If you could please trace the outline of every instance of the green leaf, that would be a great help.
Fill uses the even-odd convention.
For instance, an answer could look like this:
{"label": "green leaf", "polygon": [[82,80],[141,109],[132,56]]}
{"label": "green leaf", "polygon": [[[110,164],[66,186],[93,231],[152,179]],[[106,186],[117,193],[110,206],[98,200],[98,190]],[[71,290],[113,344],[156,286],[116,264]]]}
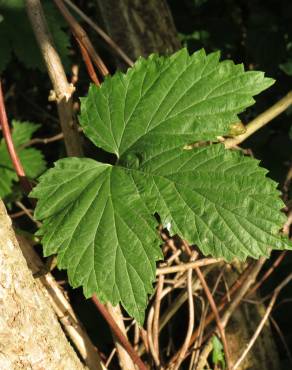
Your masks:
{"label": "green leaf", "polygon": [[[24,0],[0,0],[0,10],[3,20],[0,24],[0,35],[2,42],[0,54],[0,72],[4,71],[12,56],[13,51],[18,58],[28,68],[44,70],[43,61],[25,9]],[[48,0],[43,2],[44,12],[58,52],[66,68],[69,68],[69,48],[70,44],[69,37],[62,29],[66,24],[62,17],[52,3]]]}
{"label": "green leaf", "polygon": [[227,134],[231,125],[240,121],[236,115],[255,102],[252,97],[273,84],[274,80],[264,77],[264,73],[254,71],[244,72],[243,65],[236,65],[231,61],[226,61],[219,63],[219,52],[213,53],[207,56],[203,50],[189,56],[187,50],[183,49],[170,57],[160,57],[153,55],[147,59],[140,58],[133,68],[129,69],[127,74],[117,73],[112,78],[108,78],[100,89],[92,84],[87,98],[81,99],[82,105],[80,120],[87,136],[93,141],[95,145],[120,157],[130,151],[137,150],[144,151],[145,143],[170,145],[174,142],[179,146],[202,140],[214,140],[219,135]]}
{"label": "green leaf", "polygon": [[160,239],[155,229],[156,223],[153,214],[158,213],[164,225],[168,224],[171,234],[177,234],[199,247],[204,254],[227,259],[267,256],[272,248],[277,249],[289,248],[289,243],[278,235],[285,219],[280,210],[283,206],[274,182],[265,176],[267,171],[261,168],[256,160],[245,157],[240,153],[227,150],[220,144],[185,150],[186,144],[204,140],[212,140],[228,132],[233,123],[238,122],[237,114],[254,102],[251,97],[272,84],[273,80],[265,78],[262,72],[244,72],[242,66],[236,66],[230,61],[219,63],[217,53],[208,55],[201,51],[190,56],[183,50],[170,57],[151,56],[147,60],[141,59],[124,75],[118,72],[113,78],[107,78],[100,88],[91,86],[87,97],[82,99],[80,121],[86,134],[96,145],[117,156],[117,163],[113,165],[100,163],[93,160],[72,158],[58,161],[55,166],[40,178],[40,182],[30,195],[39,199],[35,214],[36,219],[43,220],[42,234],[45,255],[57,253],[59,267],[68,269],[69,282],[75,287],[82,285],[86,296],[96,293],[102,301],[109,301],[115,305],[120,301],[128,312],[142,324],[148,295],[151,291],[155,273],[155,261],[162,257],[159,247]]}
{"label": "green leaf", "polygon": [[160,250],[155,220],[145,205],[138,192],[134,183],[123,168],[102,164],[90,159],[71,158],[58,161],[55,168],[47,172],[41,179],[41,184],[33,190],[32,196],[40,199],[34,217],[45,220],[42,230],[45,256],[58,252],[58,267],[67,268],[70,282],[73,287],[83,285],[85,295],[89,298],[94,292],[104,301],[110,301],[115,305],[120,301],[131,315],[142,323],[146,304],[147,294],[152,292],[152,284],[155,274],[155,261],[162,257]]}
{"label": "green leaf", "polygon": [[223,346],[221,342],[215,334],[212,339],[213,348],[212,355],[212,360],[215,365],[217,365],[222,364],[222,368],[225,369],[226,365],[225,363],[225,359],[224,355]]}
{"label": "green leaf", "polygon": [[[45,170],[46,166],[42,153],[38,150],[33,148],[23,148],[22,146],[28,143],[34,132],[38,129],[39,125],[28,122],[24,122],[12,121],[13,128],[12,133],[12,138],[17,152],[26,174],[30,178],[35,178],[41,174]],[[13,182],[19,181],[10,159],[4,139],[0,140],[0,198],[3,198],[11,193]]]}

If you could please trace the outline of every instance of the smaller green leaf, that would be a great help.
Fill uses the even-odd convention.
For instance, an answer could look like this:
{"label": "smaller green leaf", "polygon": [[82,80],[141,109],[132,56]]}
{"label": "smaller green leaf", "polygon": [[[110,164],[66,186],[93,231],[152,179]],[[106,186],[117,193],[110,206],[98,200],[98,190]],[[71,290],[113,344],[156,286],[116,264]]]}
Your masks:
{"label": "smaller green leaf", "polygon": [[218,338],[218,337],[214,335],[212,339],[213,348],[212,355],[212,360],[215,365],[217,365],[221,364],[223,369],[225,369],[226,365],[225,363],[225,359],[224,355],[223,346],[221,342]]}
{"label": "smaller green leaf", "polygon": [[243,65],[236,65],[230,60],[219,62],[220,53],[216,52],[208,55],[202,49],[190,56],[185,48],[168,57],[163,57],[156,55],[152,55],[147,59],[141,58],[124,74],[118,72],[112,77],[107,77],[101,87],[91,86],[87,98],[81,98],[81,113],[79,121],[89,139],[97,146],[107,151],[116,154],[119,159],[133,151],[145,152],[145,147],[172,146],[182,147],[187,144],[203,140],[216,140],[217,136],[225,135],[229,133],[231,125],[239,121],[238,114],[254,103],[253,97],[273,84],[275,80],[265,77],[264,73],[256,71],[244,71]]}
{"label": "smaller green leaf", "polygon": [[[12,121],[13,128],[12,133],[12,138],[21,162],[28,178],[35,178],[41,174],[46,168],[46,164],[41,151],[34,148],[24,148],[23,145],[27,144],[31,138],[34,132],[38,129],[39,125],[33,123],[27,122]],[[13,183],[18,180],[9,155],[4,138],[0,142],[0,198],[3,198],[11,193]]]}

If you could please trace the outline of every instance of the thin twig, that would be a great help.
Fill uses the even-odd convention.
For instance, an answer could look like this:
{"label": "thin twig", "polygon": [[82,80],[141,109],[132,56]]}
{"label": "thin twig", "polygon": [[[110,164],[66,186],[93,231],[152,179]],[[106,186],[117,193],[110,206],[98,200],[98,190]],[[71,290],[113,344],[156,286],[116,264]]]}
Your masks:
{"label": "thin twig", "polygon": [[100,82],[96,74],[91,60],[87,50],[82,43],[77,37],[76,40],[79,46],[84,62],[85,63],[88,74],[92,81],[96,86],[100,86]]}
{"label": "thin twig", "polygon": [[[47,138],[34,138],[29,141],[21,146],[19,147],[22,148],[23,148],[38,144],[42,144],[46,145],[51,143],[57,141],[64,139],[64,135],[62,131],[61,133],[55,135]],[[78,131],[81,132],[83,131],[81,127],[78,127]]]}
{"label": "thin twig", "polygon": [[195,270],[204,290],[209,302],[211,308],[214,314],[219,333],[220,333],[221,339],[224,349],[225,356],[227,367],[227,369],[231,369],[231,361],[227,344],[224,328],[221,321],[216,304],[211,293],[204,277],[202,273],[198,267],[196,267]]}
{"label": "thin twig", "polygon": [[48,99],[56,101],[61,128],[64,134],[64,138],[67,154],[70,156],[82,156],[82,151],[81,142],[74,116],[72,96],[75,89],[73,85],[68,83],[65,72],[58,54],[55,47],[50,33],[48,27],[40,0],[25,0],[26,7],[29,18],[42,55],[54,90]]}
{"label": "thin twig", "polygon": [[205,301],[203,298],[198,296],[197,298],[200,300],[202,305],[200,318],[198,337],[195,342],[193,348],[192,354],[189,367],[189,370],[196,369],[198,364],[200,352],[200,347],[201,347],[205,324],[205,320],[207,315],[207,311]]}
{"label": "thin twig", "polygon": [[183,345],[180,351],[175,365],[174,366],[174,370],[179,370],[180,366],[183,361],[189,345],[190,340],[192,335],[194,324],[194,303],[193,299],[192,278],[192,269],[190,268],[187,272],[187,286],[188,300],[189,316],[189,320],[187,332]]}
{"label": "thin twig", "polygon": [[9,216],[11,219],[18,218],[25,215],[26,217],[27,215],[26,211],[20,211],[18,212],[14,212],[16,213],[9,214]]}
{"label": "thin twig", "polygon": [[107,322],[110,326],[111,329],[114,333],[116,337],[128,353],[134,363],[138,366],[139,370],[147,370],[147,368],[138,355],[126,338],[122,333],[120,329],[116,323],[112,318],[103,304],[98,300],[96,296],[93,296],[92,299],[93,303],[95,304],[102,315]]}
{"label": "thin twig", "polygon": [[[201,321],[200,323],[198,336],[196,342],[194,343],[194,347],[198,349],[193,353],[195,353],[195,357],[194,362],[196,366],[197,361],[199,361],[199,350],[201,346],[203,337],[205,320],[207,315],[209,306],[209,302],[208,301],[201,315]],[[224,278],[224,270],[225,266],[224,265],[218,276],[216,280],[211,294],[214,296],[216,292],[220,282],[221,278]]]}
{"label": "thin twig", "polygon": [[248,295],[249,296],[251,296],[254,292],[258,290],[259,288],[264,282],[274,271],[280,264],[283,260],[287,253],[287,251],[282,251],[272,265],[265,273],[257,283],[249,290]]}
{"label": "thin twig", "polygon": [[[120,342],[116,335],[115,334],[114,330],[111,330],[114,344],[117,350],[118,358],[121,370],[136,370],[136,369],[135,365],[127,351]],[[123,318],[123,316],[121,310],[120,305],[114,306],[108,302],[105,305],[105,307],[111,317],[111,321],[115,322],[120,330],[121,334],[126,338],[127,338],[127,332]]]}
{"label": "thin twig", "polygon": [[[253,268],[253,266],[249,265],[240,276],[234,283],[230,289],[229,293],[231,296],[236,292],[237,292],[246,279],[248,275],[249,275]],[[225,307],[228,302],[228,296],[226,293],[223,298],[221,300],[217,307],[219,312]],[[204,328],[211,324],[215,318],[214,313],[211,311],[209,315],[206,318],[204,324]],[[198,337],[199,333],[199,328],[197,328],[194,332],[191,339],[190,344],[191,345],[193,344]],[[174,362],[177,357],[178,353],[177,353],[172,357],[171,362]]]}
{"label": "thin twig", "polygon": [[152,328],[152,333],[154,349],[159,361],[159,365],[160,365],[159,346],[159,324],[160,308],[162,296],[161,296],[163,288],[164,280],[164,275],[160,275],[158,279],[157,287],[156,292],[156,296],[154,304],[154,312]]}
{"label": "thin twig", "polygon": [[158,276],[162,274],[167,274],[180,272],[184,272],[190,268],[194,269],[197,267],[207,266],[208,265],[222,262],[222,259],[210,258],[205,258],[200,260],[192,262],[182,264],[174,266],[164,267],[158,268],[156,271],[156,275]]}
{"label": "thin twig", "polygon": [[25,174],[23,167],[20,161],[13,142],[11,133],[7,117],[4,100],[2,88],[2,83],[0,79],[0,125],[2,128],[3,135],[7,148],[10,158],[12,163],[21,185],[25,193],[29,194],[32,189],[31,185]]}
{"label": "thin twig", "polygon": [[92,60],[100,72],[103,77],[109,74],[109,71],[96,51],[88,37],[85,31],[75,19],[68,10],[62,0],[53,0],[61,13],[68,23],[75,37],[84,47],[86,49]]}
{"label": "thin twig", "polygon": [[105,364],[106,367],[110,367],[109,366],[117,350],[116,351],[116,346],[111,352],[108,358],[107,359],[106,363]]}
{"label": "thin twig", "polygon": [[292,90],[287,95],[278,101],[278,102],[251,121],[246,127],[246,132],[233,138],[229,138],[223,141],[226,148],[231,148],[236,146],[241,143],[257,131],[287,109],[292,103]]}
{"label": "thin twig", "polygon": [[237,307],[240,303],[254,282],[257,276],[266,260],[266,258],[265,257],[261,257],[254,265],[249,274],[243,282],[239,289],[237,290],[224,314],[222,317],[222,324],[224,328],[225,328],[232,314]]}
{"label": "thin twig", "polygon": [[292,367],[292,355],[289,346],[286,341],[284,336],[279,326],[275,320],[272,316],[271,314],[269,318],[269,319],[271,323],[276,331],[283,345],[287,355],[288,359],[290,363],[291,369]]}
{"label": "thin twig", "polygon": [[283,227],[283,231],[282,229],[283,234],[289,237],[291,225],[292,223],[292,210],[289,210],[287,217],[287,219]]}
{"label": "thin twig", "polygon": [[242,354],[233,367],[232,370],[236,370],[244,360],[259,336],[268,318],[273,308],[277,298],[282,289],[292,280],[292,274],[289,274],[284,280],[281,284],[280,283],[276,289],[275,289],[271,299],[264,316],[263,317],[254,334]]}
{"label": "thin twig", "polygon": [[160,363],[158,355],[156,352],[154,345],[153,336],[153,326],[154,310],[153,306],[151,306],[148,314],[147,323],[147,339],[149,346],[149,350],[155,363],[156,367],[159,367],[159,363]]}
{"label": "thin twig", "polygon": [[108,35],[98,26],[78,7],[69,0],[64,0],[66,4],[74,10],[82,19],[96,31],[111,48],[120,56],[123,61],[130,66],[133,66],[133,62],[125,53],[112,39],[109,35]]}
{"label": "thin twig", "polygon": [[33,216],[32,211],[31,211],[27,208],[25,207],[23,203],[19,201],[15,201],[15,203],[25,214],[32,222],[36,224],[37,227],[40,227],[41,225],[41,223],[39,221],[35,220]]}
{"label": "thin twig", "polygon": [[201,353],[198,362],[198,366],[197,364],[196,370],[202,370],[204,369],[209,355],[213,349],[213,340],[212,336],[208,341],[204,347],[203,351]]}

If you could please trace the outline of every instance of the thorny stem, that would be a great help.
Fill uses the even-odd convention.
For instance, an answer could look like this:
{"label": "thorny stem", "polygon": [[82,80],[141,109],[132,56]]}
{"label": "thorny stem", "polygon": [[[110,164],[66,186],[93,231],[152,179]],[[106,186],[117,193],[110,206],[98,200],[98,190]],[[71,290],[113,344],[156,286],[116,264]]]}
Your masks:
{"label": "thorny stem", "polygon": [[12,137],[8,121],[6,112],[1,79],[0,81],[0,124],[2,128],[3,135],[13,166],[18,177],[21,185],[25,193],[25,194],[29,194],[32,189],[32,187],[29,181],[26,176],[23,168],[13,143]]}

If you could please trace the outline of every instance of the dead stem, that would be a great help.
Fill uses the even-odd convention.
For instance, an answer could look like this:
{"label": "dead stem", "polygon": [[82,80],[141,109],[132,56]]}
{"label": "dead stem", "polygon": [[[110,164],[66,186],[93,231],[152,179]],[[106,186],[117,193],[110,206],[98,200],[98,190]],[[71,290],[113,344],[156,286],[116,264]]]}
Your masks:
{"label": "dead stem", "polygon": [[156,274],[158,276],[162,274],[167,274],[179,272],[183,272],[191,268],[194,269],[197,267],[207,266],[208,265],[222,262],[222,259],[210,258],[205,258],[197,261],[186,263],[181,264],[179,265],[166,267],[162,267],[157,269]]}
{"label": "dead stem", "polygon": [[164,282],[164,275],[160,275],[158,279],[158,281],[156,291],[156,296],[154,304],[154,311],[152,329],[152,333],[154,350],[156,354],[160,365],[159,346],[159,325],[160,307],[162,298],[162,294]]}
{"label": "dead stem", "polygon": [[282,289],[292,280],[292,273],[285,278],[281,284],[280,283],[276,289],[275,289],[271,299],[264,316],[263,317],[255,332],[249,342],[242,354],[233,367],[232,370],[236,370],[241,364],[244,360],[247,355],[256,341],[262,330],[273,308],[277,298]]}
{"label": "dead stem", "polygon": [[187,289],[188,299],[189,315],[189,319],[188,328],[184,342],[177,359],[175,364],[173,368],[175,370],[179,370],[180,366],[184,359],[186,353],[188,349],[192,334],[194,325],[194,303],[193,299],[192,278],[192,269],[190,268],[187,272]]}
{"label": "dead stem", "polygon": [[211,293],[204,277],[202,273],[198,267],[196,267],[195,270],[199,279],[200,280],[208,300],[211,308],[215,317],[216,322],[219,333],[221,337],[222,344],[223,344],[227,368],[229,370],[231,369],[231,362],[228,348],[224,329],[224,325],[222,324],[216,304]]}
{"label": "dead stem", "polygon": [[65,72],[60,59],[53,42],[46,20],[40,0],[25,0],[26,7],[29,18],[42,55],[54,90],[51,95],[51,99],[56,101],[61,127],[64,134],[64,140],[68,156],[81,156],[83,155],[80,138],[77,128],[73,108],[72,96],[75,89],[73,85],[68,83]]}

